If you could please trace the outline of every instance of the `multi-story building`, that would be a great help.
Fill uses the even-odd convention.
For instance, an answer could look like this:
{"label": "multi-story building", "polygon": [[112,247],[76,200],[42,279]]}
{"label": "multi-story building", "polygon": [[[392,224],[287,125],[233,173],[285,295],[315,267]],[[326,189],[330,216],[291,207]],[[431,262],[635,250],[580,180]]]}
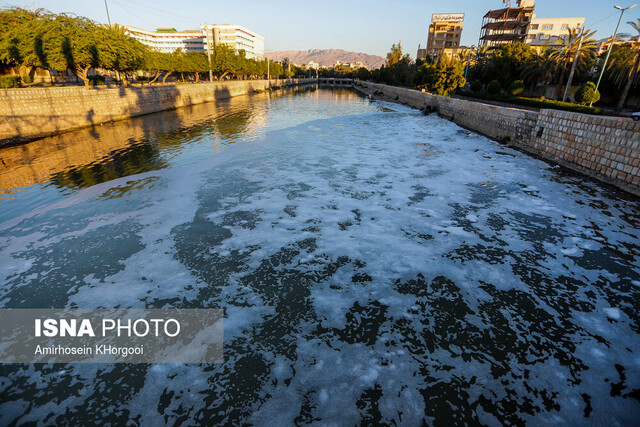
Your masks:
{"label": "multi-story building", "polygon": [[206,47],[203,36],[203,32],[200,30],[178,31],[173,28],[158,28],[155,32],[128,26],[124,26],[127,35],[156,50],[163,52],[172,52],[178,49],[188,52],[203,52]]}
{"label": "multi-story building", "polygon": [[[502,44],[511,44],[519,42],[525,42],[535,7],[534,0],[516,0],[516,7],[507,7],[495,10],[491,10],[484,15],[479,44],[482,46],[492,46]],[[504,4],[511,5],[510,1],[504,0]]]}
{"label": "multi-story building", "polygon": [[555,44],[559,41],[567,41],[569,29],[575,29],[580,30],[584,24],[586,18],[537,18],[534,14],[531,20],[525,42],[530,45],[537,46],[551,45]]}
{"label": "multi-story building", "polygon": [[557,44],[557,42],[567,40],[570,29],[582,29],[586,18],[537,18],[534,13],[535,7],[534,0],[515,0],[516,7],[510,7],[511,0],[502,0],[507,7],[501,9],[489,11],[484,17],[481,33],[480,45],[492,46],[502,44],[510,44],[521,42],[537,47]]}
{"label": "multi-story building", "polygon": [[162,52],[172,52],[180,49],[186,52],[205,52],[209,45],[226,44],[237,51],[244,50],[248,58],[264,59],[264,38],[256,33],[241,26],[240,25],[209,25],[203,26],[198,30],[178,31],[173,28],[159,28],[155,31],[144,30],[135,27],[125,26],[126,33],[149,47]]}
{"label": "multi-story building", "polygon": [[244,50],[248,58],[256,59],[260,59],[264,58],[264,37],[250,30],[238,25],[233,25],[225,24],[223,25],[208,25],[201,27],[205,34],[205,38],[214,45],[221,44],[225,44],[231,47],[237,51]]}
{"label": "multi-story building", "polygon": [[[460,48],[464,17],[464,13],[449,13],[445,14],[433,14],[429,29],[425,54],[435,58],[439,58],[443,55],[451,56],[456,54]],[[420,48],[418,55],[420,57]]]}

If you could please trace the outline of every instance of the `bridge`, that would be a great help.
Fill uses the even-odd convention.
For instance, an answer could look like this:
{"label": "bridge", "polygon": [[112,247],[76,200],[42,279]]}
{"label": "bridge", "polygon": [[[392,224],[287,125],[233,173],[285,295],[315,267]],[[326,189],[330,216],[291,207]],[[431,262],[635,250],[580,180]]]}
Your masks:
{"label": "bridge", "polygon": [[346,78],[319,78],[319,84],[323,85],[340,86],[353,86],[355,81],[354,79]]}

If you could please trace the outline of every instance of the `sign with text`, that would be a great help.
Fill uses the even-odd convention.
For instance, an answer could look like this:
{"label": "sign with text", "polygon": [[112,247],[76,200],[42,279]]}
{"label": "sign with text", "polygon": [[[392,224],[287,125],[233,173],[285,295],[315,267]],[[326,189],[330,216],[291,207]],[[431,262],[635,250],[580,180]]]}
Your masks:
{"label": "sign with text", "polygon": [[218,363],[223,361],[223,311],[219,309],[0,309],[0,363]]}
{"label": "sign with text", "polygon": [[451,22],[462,23],[464,20],[464,13],[447,13],[445,14],[433,14],[432,17],[432,23],[443,22]]}

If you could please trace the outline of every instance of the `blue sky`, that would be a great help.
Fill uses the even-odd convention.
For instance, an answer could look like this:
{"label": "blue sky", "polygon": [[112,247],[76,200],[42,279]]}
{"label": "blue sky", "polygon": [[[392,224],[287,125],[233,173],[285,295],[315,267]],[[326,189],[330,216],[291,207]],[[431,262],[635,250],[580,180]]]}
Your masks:
{"label": "blue sky", "polygon": [[[359,1],[337,0],[228,0],[224,1],[168,0],[107,0],[112,23],[137,26],[146,29],[167,26],[183,29],[195,28],[202,23],[230,23],[242,25],[264,36],[267,50],[342,49],[385,56],[391,44],[402,40],[403,49],[414,57],[419,43],[426,44],[426,34],[432,13],[453,12],[465,12],[465,18],[462,43],[468,45],[477,44],[483,15],[490,9],[502,7],[502,0],[377,0]],[[617,4],[625,7],[638,0],[536,0],[536,13],[537,17],[585,17],[587,27],[598,30],[596,37],[604,38],[613,33],[620,13],[612,7]],[[100,22],[107,22],[104,0],[0,0],[1,6],[41,7],[56,12],[69,12],[85,16]],[[626,13],[620,31],[631,32],[626,21],[639,19],[640,6]]]}

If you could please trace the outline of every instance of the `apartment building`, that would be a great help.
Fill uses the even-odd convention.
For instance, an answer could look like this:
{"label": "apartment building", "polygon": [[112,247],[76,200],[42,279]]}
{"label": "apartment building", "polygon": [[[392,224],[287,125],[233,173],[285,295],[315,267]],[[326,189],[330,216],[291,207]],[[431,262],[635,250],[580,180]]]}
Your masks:
{"label": "apartment building", "polygon": [[257,59],[264,59],[264,38],[256,33],[241,26],[224,24],[225,25],[206,25],[197,30],[178,31],[174,28],[158,28],[155,32],[129,26],[124,26],[126,33],[149,47],[162,52],[173,52],[179,49],[185,52],[205,52],[208,46],[214,46],[218,44],[226,44],[237,51],[244,50],[248,58]]}
{"label": "apartment building", "polygon": [[569,29],[575,29],[579,30],[584,26],[585,18],[537,18],[534,14],[531,20],[525,42],[530,45],[535,46],[553,45],[560,41],[567,41]]}
{"label": "apartment building", "polygon": [[421,53],[431,56],[433,58],[439,58],[443,55],[451,56],[456,54],[460,48],[464,18],[464,13],[443,13],[439,14],[433,14],[430,26],[428,32],[427,44],[426,49],[422,53],[420,48],[418,55],[420,58]]}

